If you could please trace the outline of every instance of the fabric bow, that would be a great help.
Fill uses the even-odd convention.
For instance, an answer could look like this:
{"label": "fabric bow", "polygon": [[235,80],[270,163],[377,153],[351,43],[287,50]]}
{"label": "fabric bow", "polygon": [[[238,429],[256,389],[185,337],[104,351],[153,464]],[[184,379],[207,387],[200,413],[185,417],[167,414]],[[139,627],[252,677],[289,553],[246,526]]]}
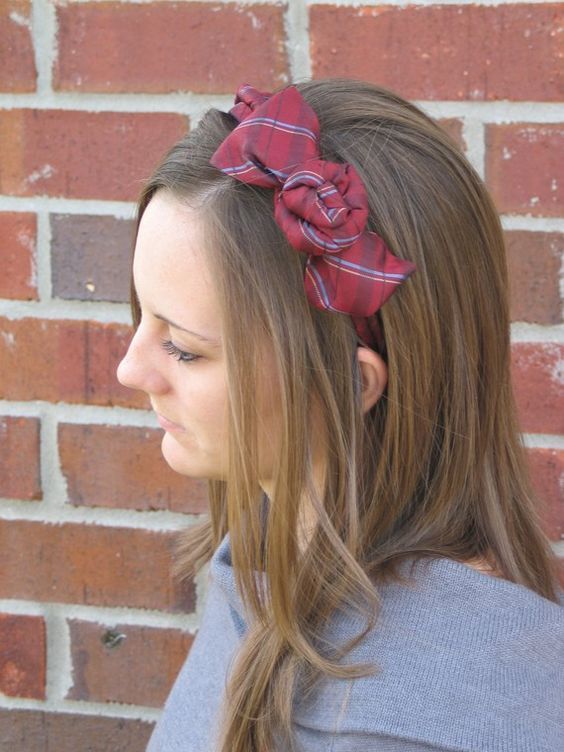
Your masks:
{"label": "fabric bow", "polygon": [[307,297],[316,308],[350,314],[360,335],[374,341],[374,330],[358,320],[373,315],[415,269],[413,262],[395,257],[378,234],[366,230],[369,208],[364,184],[352,164],[324,161],[319,152],[319,124],[317,116],[293,85],[273,95],[262,93],[245,83],[238,89],[234,107],[229,112],[240,122],[218,148],[210,161],[213,166],[242,182],[274,189],[274,217],[293,247],[308,254],[304,283]]}

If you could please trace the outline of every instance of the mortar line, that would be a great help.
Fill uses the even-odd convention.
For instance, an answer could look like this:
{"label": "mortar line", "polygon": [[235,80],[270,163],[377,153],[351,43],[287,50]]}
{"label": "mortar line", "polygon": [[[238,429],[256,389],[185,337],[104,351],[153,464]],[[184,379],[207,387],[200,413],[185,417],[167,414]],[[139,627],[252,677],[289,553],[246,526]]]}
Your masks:
{"label": "mortar line", "polygon": [[42,206],[36,213],[37,219],[37,244],[36,248],[37,256],[37,286],[39,301],[36,305],[41,304],[50,303],[52,296],[51,249],[51,232],[48,211]]}
{"label": "mortar line", "polygon": [[485,158],[486,154],[485,143],[485,127],[483,122],[471,117],[467,117],[462,120],[462,136],[466,145],[466,156],[475,169],[482,180],[485,180]]}
{"label": "mortar line", "polygon": [[511,325],[511,344],[524,343],[539,344],[543,343],[552,344],[560,344],[564,343],[564,324],[548,325],[544,325],[525,322],[513,322]]}
{"label": "mortar line", "polygon": [[87,320],[102,323],[108,323],[123,324],[131,326],[131,315],[128,303],[114,303],[103,301],[91,301],[67,300],[56,298],[37,302],[33,301],[0,300],[0,315],[15,320],[29,317],[53,320],[68,320],[83,321]]}
{"label": "mortar line", "polygon": [[[10,320],[20,320],[28,317],[47,320],[69,320],[81,322],[86,320],[91,322],[121,324],[131,327],[131,319],[128,304],[121,304],[101,303],[89,301],[60,301],[56,299],[45,303],[5,300],[0,301],[0,317],[4,317]],[[518,340],[524,340],[554,341],[559,342],[563,341],[564,331],[562,324],[538,324],[523,322],[512,322],[511,327],[511,335]]]}
{"label": "mortar line", "polygon": [[16,196],[0,195],[0,210],[11,211],[26,211],[43,212],[47,214],[65,213],[77,215],[86,214],[100,215],[132,220],[135,218],[136,202],[126,202],[97,199],[81,199],[41,196]]}
{"label": "mortar line", "polygon": [[[122,606],[114,607],[53,602],[39,602],[21,599],[0,599],[0,612],[18,615],[51,617],[61,620],[81,620],[107,627],[114,627],[118,625],[131,626],[144,626],[157,629],[175,629],[188,634],[195,634],[201,621],[201,609],[196,608],[193,612],[185,613],[178,613],[145,609],[138,609]],[[200,593],[204,598],[207,588],[205,575],[200,584]],[[202,575],[201,571],[198,576]]]}
{"label": "mortar line", "polygon": [[[324,5],[329,5],[337,7],[354,7],[389,6],[402,8],[415,6],[417,7],[434,6],[438,4],[436,0],[389,0],[305,0],[307,6]],[[439,5],[455,5],[498,6],[502,6],[506,4],[508,0],[441,0]],[[519,5],[520,4],[545,4],[543,0],[511,0],[511,4]],[[561,0],[548,0],[548,4],[559,5]],[[138,0],[124,0],[127,2],[135,2]],[[89,0],[75,0],[79,2],[86,2]],[[211,2],[214,0],[203,0]],[[151,0],[143,0],[148,2]]]}
{"label": "mortar line", "polygon": [[294,84],[311,79],[311,65],[309,47],[310,43],[309,34],[309,15],[305,0],[288,0],[284,20],[284,26],[286,33],[286,50],[288,58],[290,71],[290,81]]}
{"label": "mortar line", "polygon": [[33,0],[31,7],[32,18],[31,23],[32,38],[37,72],[37,98],[41,103],[45,95],[49,96],[52,92],[52,68],[57,52],[56,5],[48,0]]}
{"label": "mortar line", "polygon": [[111,702],[106,703],[100,702],[77,701],[69,700],[34,700],[23,698],[15,698],[0,694],[0,708],[11,710],[34,710],[51,713],[96,716],[110,718],[155,722],[161,714],[161,709]]}
{"label": "mortar line", "polygon": [[[338,7],[363,7],[384,5],[401,7],[410,6],[430,6],[437,4],[437,0],[414,0],[410,3],[405,0],[305,0],[307,6],[318,5],[332,5]],[[467,5],[490,6],[500,6],[506,4],[507,0],[441,0],[441,5]],[[558,5],[561,0],[512,0],[512,4],[547,4]],[[152,4],[155,0],[120,0],[120,4],[133,4],[137,5]],[[220,4],[233,4],[235,0],[199,0],[199,2],[215,5]],[[257,5],[257,0],[236,0],[236,5],[247,6]],[[265,3],[275,7],[282,4],[280,0],[261,0],[261,4]],[[74,4],[103,2],[108,0],[72,0]],[[192,2],[194,0],[176,0],[180,4]]]}
{"label": "mortar line", "polygon": [[0,400],[0,414],[36,417],[41,418],[45,415],[52,415],[57,422],[121,425],[131,427],[156,428],[160,430],[155,414],[150,410],[112,406],[99,406],[63,403],[65,402],[51,403],[38,400],[34,401]]}
{"label": "mortar line", "polygon": [[[121,219],[128,219],[133,221],[135,217],[135,202],[117,202],[93,199],[74,199],[42,196],[32,197],[19,197],[0,195],[0,211],[44,212],[48,214],[63,213],[77,215],[85,214],[99,216],[111,216]],[[501,214],[502,223],[506,229],[525,229],[564,232],[564,218],[536,216],[529,214]],[[83,303],[92,301],[79,301]]]}
{"label": "mortar line", "polygon": [[43,501],[36,507],[31,507],[35,511],[44,510],[47,515],[51,514],[56,515],[65,509],[68,495],[66,479],[62,473],[58,447],[58,423],[55,410],[41,409],[40,461],[41,473],[41,481],[43,493]]}
{"label": "mortar line", "polygon": [[[126,114],[175,114],[198,118],[204,110],[211,106],[226,111],[233,105],[234,92],[226,94],[197,94],[187,91],[180,93],[97,93],[85,91],[81,92],[12,93],[0,94],[0,109],[50,109],[89,112],[118,112]],[[564,121],[564,103],[548,101],[520,101],[498,100],[494,101],[472,100],[423,100],[410,100],[433,117],[469,117],[495,124],[537,123],[541,126]],[[308,50],[302,48],[291,55],[298,76],[307,75],[310,66]],[[288,23],[297,24],[300,14],[292,9],[288,16]],[[303,32],[295,39],[303,38]],[[294,34],[293,28],[288,33]]]}
{"label": "mortar line", "polygon": [[0,498],[0,520],[36,522],[51,524],[84,524],[99,528],[120,528],[145,531],[151,533],[175,533],[197,524],[205,518],[204,514],[186,514],[162,510],[141,510],[122,508],[111,508],[99,506],[75,506],[71,504],[60,505],[6,498]]}
{"label": "mortar line", "polygon": [[558,451],[564,450],[564,435],[538,434],[521,434],[521,437],[526,448],[533,449],[550,449]]}
{"label": "mortar line", "polygon": [[45,604],[46,643],[46,701],[59,703],[64,700],[72,684],[72,665],[70,632],[67,621],[57,608],[49,604]]}

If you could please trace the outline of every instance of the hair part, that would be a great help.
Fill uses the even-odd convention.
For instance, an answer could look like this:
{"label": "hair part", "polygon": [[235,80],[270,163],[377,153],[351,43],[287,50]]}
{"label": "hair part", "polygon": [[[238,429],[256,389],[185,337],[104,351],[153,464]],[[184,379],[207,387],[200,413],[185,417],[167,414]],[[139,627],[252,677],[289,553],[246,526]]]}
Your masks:
{"label": "hair part", "polygon": [[[510,338],[505,251],[499,218],[481,179],[449,136],[419,109],[378,85],[334,77],[295,84],[319,118],[321,158],[354,165],[365,185],[370,207],[368,229],[380,234],[395,255],[415,262],[417,270],[377,313],[385,338],[389,378],[385,394],[367,414],[361,410],[358,340],[349,316],[314,309],[302,290],[305,256],[294,250],[273,218],[273,190],[242,184],[209,165],[209,159],[238,121],[217,109],[207,110],[196,128],[172,148],[146,184],[138,205],[138,224],[154,193],[163,189],[202,212],[207,254],[217,282],[222,311],[229,398],[229,471],[226,480],[209,482],[210,519],[183,532],[176,572],[190,577],[205,563],[228,531],[236,580],[249,615],[249,627],[230,676],[221,736],[221,752],[263,752],[279,737],[292,750],[292,698],[297,690],[307,694],[321,675],[351,678],[379,670],[378,666],[343,665],[339,660],[379,621],[379,584],[401,580],[400,564],[444,556],[461,562],[484,557],[507,578],[556,603],[557,559],[544,532],[527,475],[510,382]],[[279,382],[282,426],[272,500],[265,500],[258,482],[258,430],[260,415],[255,399],[261,364],[260,342],[269,341]],[[351,643],[341,646],[324,645],[322,628],[334,610],[344,604],[360,613],[366,626]],[[312,426],[315,419],[324,427],[326,472],[322,490],[313,483]],[[318,518],[306,548],[299,547],[301,500],[307,498]],[[132,287],[133,323],[139,322],[139,307]],[[261,590],[254,573],[265,572],[268,587]]]}

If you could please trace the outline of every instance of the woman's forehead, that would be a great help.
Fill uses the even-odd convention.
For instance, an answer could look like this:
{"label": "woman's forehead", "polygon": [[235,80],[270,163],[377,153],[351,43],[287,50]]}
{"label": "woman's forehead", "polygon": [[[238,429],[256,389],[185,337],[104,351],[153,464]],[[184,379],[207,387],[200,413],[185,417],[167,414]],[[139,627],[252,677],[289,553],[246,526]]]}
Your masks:
{"label": "woman's forehead", "polygon": [[202,244],[201,224],[197,219],[195,212],[177,201],[157,194],[149,203],[141,219],[135,249],[133,265],[133,278],[135,289],[142,305],[154,311],[157,307],[167,318],[181,323],[190,315],[193,327],[183,323],[188,328],[205,325],[208,329],[215,324],[219,325],[219,307],[215,287]]}

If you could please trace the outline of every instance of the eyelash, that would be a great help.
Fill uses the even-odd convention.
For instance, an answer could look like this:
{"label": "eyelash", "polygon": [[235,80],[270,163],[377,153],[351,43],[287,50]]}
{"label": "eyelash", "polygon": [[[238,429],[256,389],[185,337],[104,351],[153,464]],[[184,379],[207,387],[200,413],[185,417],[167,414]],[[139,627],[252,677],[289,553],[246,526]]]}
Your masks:
{"label": "eyelash", "polygon": [[162,347],[172,356],[179,362],[184,362],[188,363],[197,360],[200,356],[181,350],[177,347],[169,340],[162,340]]}

